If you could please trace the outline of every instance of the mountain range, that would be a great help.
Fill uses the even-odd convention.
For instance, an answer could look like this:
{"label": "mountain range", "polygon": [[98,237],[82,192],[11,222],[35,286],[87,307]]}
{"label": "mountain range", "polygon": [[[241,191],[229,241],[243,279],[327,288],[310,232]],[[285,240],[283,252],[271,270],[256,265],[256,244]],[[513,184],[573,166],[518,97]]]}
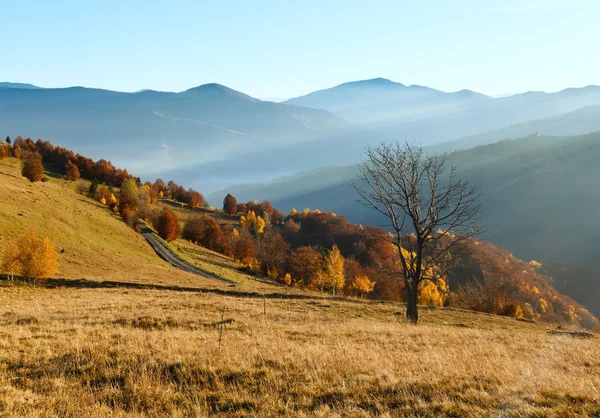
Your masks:
{"label": "mountain range", "polygon": [[54,143],[78,150],[94,158],[110,158],[113,163],[127,167],[144,179],[163,177],[209,192],[238,183],[265,183],[279,177],[332,164],[353,164],[366,145],[397,139],[422,144],[437,152],[474,146],[502,139],[507,136],[523,136],[538,132],[550,135],[573,135],[599,129],[600,88],[592,86],[553,93],[532,92],[501,98],[494,98],[468,90],[449,93],[422,86],[408,86],[381,78],[344,84],[279,103],[263,101],[216,83],[207,84],[178,93],[148,90],[132,93],[78,87],[50,89],[15,83],[4,83],[0,91],[0,126],[6,135],[48,139]]}
{"label": "mountain range", "polygon": [[[380,140],[380,136],[343,120],[327,111],[284,104],[262,101],[218,84],[207,84],[178,93],[168,93],[149,90],[137,93],[126,93],[78,87],[59,89],[33,89],[11,88],[0,89],[0,126],[5,135],[36,138],[41,137],[59,145],[78,150],[94,158],[108,157],[118,165],[129,167],[136,174],[146,178],[167,177],[203,190],[249,179],[263,179],[329,163],[332,159],[340,163],[351,162],[364,146],[372,140]],[[342,143],[346,152],[336,152]],[[320,155],[312,155],[317,148],[323,151]]]}

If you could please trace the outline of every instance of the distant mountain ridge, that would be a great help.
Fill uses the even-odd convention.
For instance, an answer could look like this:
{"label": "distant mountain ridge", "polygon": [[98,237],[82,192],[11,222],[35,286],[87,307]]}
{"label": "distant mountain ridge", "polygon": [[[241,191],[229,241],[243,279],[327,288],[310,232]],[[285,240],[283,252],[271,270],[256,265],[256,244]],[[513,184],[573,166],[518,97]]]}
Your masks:
{"label": "distant mountain ridge", "polygon": [[25,89],[40,89],[40,87],[31,84],[23,83],[2,82],[0,82],[0,88],[4,88]]}
{"label": "distant mountain ridge", "polygon": [[[148,178],[167,177],[205,191],[245,179],[270,178],[329,163],[350,163],[369,140],[380,140],[381,136],[353,125],[327,111],[259,100],[220,84],[210,83],[177,93],[148,90],[135,93],[128,93],[80,87],[24,90],[10,88],[0,89],[0,123],[6,135],[48,139],[56,144],[76,149],[95,158],[108,157],[121,166],[131,167],[132,171]],[[313,158],[313,149],[318,148],[324,152]]]}
{"label": "distant mountain ridge", "polygon": [[343,118],[378,132],[393,139],[407,140],[429,146],[437,145],[464,137],[478,135],[489,131],[538,119],[555,118],[588,106],[600,105],[600,87],[592,85],[581,88],[569,88],[555,93],[531,92],[498,98],[494,98],[468,90],[449,93],[422,86],[408,86],[385,79],[373,79],[343,84],[289,100],[284,103],[325,109]]}

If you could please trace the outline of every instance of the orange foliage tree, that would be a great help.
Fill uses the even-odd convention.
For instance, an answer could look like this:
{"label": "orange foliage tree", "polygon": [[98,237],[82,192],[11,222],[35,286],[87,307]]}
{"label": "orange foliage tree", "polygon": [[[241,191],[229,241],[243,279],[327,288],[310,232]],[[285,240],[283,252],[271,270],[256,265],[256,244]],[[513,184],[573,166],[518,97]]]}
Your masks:
{"label": "orange foliage tree", "polygon": [[77,166],[69,160],[66,165],[65,167],[66,173],[66,178],[71,181],[78,181],[80,178],[80,172]]}
{"label": "orange foliage tree", "polygon": [[232,244],[233,254],[234,260],[237,260],[244,264],[249,265],[249,266],[253,264],[257,255],[257,251],[255,243],[253,238],[247,230],[243,229],[237,235],[232,238]]}
{"label": "orange foliage tree", "polygon": [[199,192],[195,191],[191,191],[189,195],[189,203],[188,203],[191,209],[193,209],[197,207],[201,207],[205,204],[205,200],[203,196]]}
{"label": "orange foliage tree", "polygon": [[230,194],[227,194],[223,202],[223,210],[226,214],[230,215],[234,215],[237,211],[238,206],[236,198]]}
{"label": "orange foliage tree", "polygon": [[44,173],[44,169],[42,163],[42,158],[40,154],[36,153],[28,152],[22,162],[22,175],[28,179],[32,182],[36,182],[42,180]]}
{"label": "orange foliage tree", "polygon": [[283,273],[283,266],[285,262],[290,245],[285,240],[281,234],[275,230],[269,229],[262,238],[259,245],[258,257],[261,267],[262,273],[273,279],[279,279]]}
{"label": "orange foliage tree", "polygon": [[179,223],[175,215],[169,208],[165,208],[162,212],[157,219],[157,223],[156,228],[159,236],[168,242],[172,241],[178,237],[180,232],[180,228]]}
{"label": "orange foliage tree", "polygon": [[293,251],[290,255],[288,266],[288,272],[291,276],[293,284],[299,287],[305,287],[310,285],[314,281],[318,280],[321,273],[321,255],[316,250],[309,246],[302,246]]}
{"label": "orange foliage tree", "polygon": [[221,252],[223,249],[223,234],[220,226],[216,220],[209,216],[203,215],[201,216],[192,216],[186,221],[183,230],[183,238],[193,242],[211,250]]}

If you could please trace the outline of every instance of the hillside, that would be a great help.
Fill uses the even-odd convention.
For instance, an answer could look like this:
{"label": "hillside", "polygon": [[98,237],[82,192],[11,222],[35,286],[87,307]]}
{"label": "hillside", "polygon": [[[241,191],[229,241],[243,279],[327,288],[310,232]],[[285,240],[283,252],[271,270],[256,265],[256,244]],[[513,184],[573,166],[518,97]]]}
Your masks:
{"label": "hillside", "polygon": [[[330,159],[335,163],[350,163],[366,142],[379,138],[325,111],[269,102],[264,102],[218,84],[207,84],[178,93],[168,93],[149,90],[137,93],[126,93],[78,87],[59,89],[0,89],[0,123],[6,135],[48,139],[55,144],[72,149],[96,159],[105,158],[146,178],[166,177],[205,190],[250,178],[268,178],[322,165]],[[325,153],[318,158],[310,158],[317,146]],[[344,152],[339,152],[340,144],[344,144]],[[259,169],[268,166],[269,170]]]}
{"label": "hillside", "polygon": [[[483,213],[481,224],[486,226],[487,231],[481,238],[507,249],[517,257],[524,260],[553,261],[574,265],[597,267],[599,256],[597,249],[598,231],[593,222],[600,199],[593,182],[600,174],[596,161],[600,156],[600,133],[595,133],[571,138],[535,136],[488,145],[447,155],[448,161],[457,167],[462,177],[472,180],[482,192]],[[271,200],[275,206],[285,211],[295,208],[311,207],[334,212],[347,216],[351,221],[367,225],[385,225],[385,220],[356,203],[356,193],[348,184],[354,173],[354,167],[329,167],[320,171],[303,173],[298,181],[293,177],[252,189],[255,198]],[[564,290],[577,299],[588,285],[583,285],[576,291]],[[595,299],[587,308],[600,314],[600,306]],[[241,192],[241,188],[235,188],[233,192]]]}
{"label": "hillside", "polygon": [[[449,93],[422,86],[407,86],[384,79],[375,79],[347,83],[289,100],[285,103],[312,107],[328,110],[347,120],[360,124],[393,139],[407,140],[428,146],[438,145],[467,136],[473,136],[470,145],[479,145],[486,141],[477,142],[478,135],[494,130],[539,119],[556,118],[584,107],[600,105],[600,87],[592,86],[576,89],[567,89],[555,93],[531,92],[500,98],[493,98],[467,90]],[[575,134],[590,132],[577,130],[568,133]],[[595,119],[591,115],[586,123],[592,123]],[[520,136],[532,134],[536,130],[522,133]],[[561,133],[547,132],[553,136]]]}
{"label": "hillside", "polygon": [[[159,258],[143,238],[124,223],[118,215],[112,214],[104,206],[93,200],[75,193],[75,184],[52,176],[48,182],[31,183],[20,175],[19,162],[13,159],[0,161],[0,259],[8,243],[21,234],[34,229],[40,237],[49,237],[59,252],[59,277],[72,280],[104,281],[172,286],[172,285],[205,288],[228,287],[213,280],[203,278],[175,269]],[[253,290],[270,288],[255,282],[250,283],[246,275],[236,273],[230,265],[223,274],[238,283],[238,288],[242,290],[249,286]],[[270,285],[271,291],[278,288]]]}
{"label": "hillside", "polygon": [[432,148],[436,152],[446,152],[470,148],[481,145],[485,145],[505,139],[516,139],[536,134],[547,136],[571,136],[580,135],[600,130],[600,106],[588,106],[570,113],[554,118],[528,121],[528,122],[458,139],[447,143],[441,144]]}

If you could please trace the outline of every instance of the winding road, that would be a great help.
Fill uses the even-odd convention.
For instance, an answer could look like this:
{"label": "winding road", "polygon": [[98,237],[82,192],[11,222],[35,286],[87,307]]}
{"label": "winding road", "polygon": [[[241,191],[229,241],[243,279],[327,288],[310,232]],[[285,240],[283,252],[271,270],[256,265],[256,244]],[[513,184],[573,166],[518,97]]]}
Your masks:
{"label": "winding road", "polygon": [[216,280],[222,283],[231,284],[236,284],[235,282],[222,278],[217,275],[203,270],[193,265],[182,259],[167,247],[156,235],[152,230],[140,224],[142,235],[158,255],[175,267],[190,273],[195,274],[204,278]]}

